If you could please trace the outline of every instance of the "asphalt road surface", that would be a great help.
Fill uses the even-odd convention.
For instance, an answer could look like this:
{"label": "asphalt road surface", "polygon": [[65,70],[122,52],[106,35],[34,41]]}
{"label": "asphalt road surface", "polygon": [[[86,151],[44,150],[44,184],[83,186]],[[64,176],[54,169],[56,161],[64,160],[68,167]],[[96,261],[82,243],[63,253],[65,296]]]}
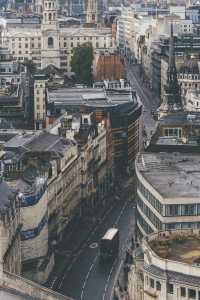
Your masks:
{"label": "asphalt road surface", "polygon": [[136,90],[140,98],[143,105],[143,107],[142,122],[145,127],[148,137],[150,137],[155,129],[156,123],[152,116],[151,111],[153,109],[157,109],[157,108],[159,104],[159,99],[153,95],[152,94],[150,90],[146,87],[139,75],[139,65],[129,65],[127,62],[126,65],[127,78],[130,82],[131,86]]}
{"label": "asphalt road surface", "polygon": [[[134,213],[135,208],[133,202],[128,199],[122,199],[107,211],[92,232],[87,240],[83,245],[67,268],[63,276],[60,280],[58,287],[58,291],[77,300],[111,300],[113,295],[113,288],[118,276],[118,273],[122,265],[126,249],[134,233],[135,220]],[[109,228],[115,226],[120,230],[120,251],[116,260],[104,266],[99,262],[99,243],[102,237],[108,228]]]}

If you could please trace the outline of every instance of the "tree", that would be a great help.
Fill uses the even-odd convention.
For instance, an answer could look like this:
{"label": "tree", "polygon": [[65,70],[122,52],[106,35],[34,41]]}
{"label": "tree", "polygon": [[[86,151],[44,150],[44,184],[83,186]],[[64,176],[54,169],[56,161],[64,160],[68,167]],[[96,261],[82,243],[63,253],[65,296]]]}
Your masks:
{"label": "tree", "polygon": [[34,74],[36,71],[36,67],[35,63],[31,60],[25,59],[24,63],[22,64],[28,69],[26,70],[30,73],[28,74],[34,75]]}
{"label": "tree", "polygon": [[76,73],[75,74],[75,79],[77,83],[83,83],[89,85],[91,85],[93,81],[92,71],[93,55],[93,49],[91,44],[89,43],[84,43],[73,50],[73,54],[71,62],[72,72]]}

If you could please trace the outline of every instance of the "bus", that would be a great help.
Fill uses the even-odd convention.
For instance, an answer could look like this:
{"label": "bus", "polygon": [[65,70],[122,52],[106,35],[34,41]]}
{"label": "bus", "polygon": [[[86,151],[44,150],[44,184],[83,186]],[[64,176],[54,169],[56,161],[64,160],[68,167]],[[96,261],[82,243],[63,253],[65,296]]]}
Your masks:
{"label": "bus", "polygon": [[100,244],[100,260],[102,261],[106,261],[112,259],[113,259],[118,255],[119,247],[119,230],[116,228],[112,228],[108,229],[104,236],[102,238]]}

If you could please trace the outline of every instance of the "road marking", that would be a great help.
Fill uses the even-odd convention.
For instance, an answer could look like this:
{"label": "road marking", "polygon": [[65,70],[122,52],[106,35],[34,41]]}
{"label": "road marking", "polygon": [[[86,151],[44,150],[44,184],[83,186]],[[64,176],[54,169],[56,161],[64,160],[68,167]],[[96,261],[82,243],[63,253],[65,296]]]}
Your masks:
{"label": "road marking", "polygon": [[93,260],[92,265],[91,265],[89,270],[86,276],[82,287],[81,294],[81,298],[80,299],[82,300],[83,299],[85,287],[89,278],[91,272],[95,265],[97,259],[99,255],[96,255],[95,259]]}
{"label": "road marking", "polygon": [[53,287],[58,277],[56,277],[52,280],[52,284],[50,286],[51,289],[53,289]]}
{"label": "road marking", "polygon": [[95,243],[90,244],[89,248],[90,247],[92,249],[94,249],[98,247],[98,243],[95,242]]}
{"label": "road marking", "polygon": [[122,259],[119,266],[115,276],[114,279],[114,283],[111,291],[110,300],[113,300],[114,293],[115,285],[119,276],[121,269],[122,266],[124,262],[123,259]]}
{"label": "road marking", "polygon": [[[82,246],[80,250],[77,252],[76,257],[75,256],[71,263],[66,270],[66,272],[63,276],[61,281],[59,285],[59,289],[61,288],[65,279],[68,272],[71,271],[72,268],[74,264],[78,259],[78,258],[84,250],[88,245],[88,244],[91,240],[93,236],[96,232],[97,230],[103,222],[105,219],[110,213],[115,206],[114,204],[113,206],[109,208],[109,209],[104,215],[100,222],[99,222],[91,233],[88,238]],[[55,281],[53,284],[54,285]],[[52,287],[53,289],[53,286]]]}
{"label": "road marking", "polygon": [[117,259],[116,259],[113,264],[107,279],[105,287],[104,292],[102,299],[103,300],[105,300],[105,298],[108,287],[110,279],[111,276],[114,269],[114,267],[117,261]]}
{"label": "road marking", "polygon": [[114,224],[114,227],[116,227],[119,222],[119,221],[121,217],[124,212],[125,209],[129,202],[128,200],[124,205],[119,215]]}
{"label": "road marking", "polygon": [[[66,277],[68,272],[71,270],[74,264],[78,259],[81,254],[86,247],[88,247],[88,244],[91,240],[93,236],[96,232],[107,216],[108,216],[115,206],[114,204],[107,212],[106,212],[104,216],[101,220],[96,226],[86,241],[78,252],[78,255],[75,256],[71,263],[66,270],[65,274],[64,274],[58,287],[59,287],[60,290]],[[91,271],[95,264],[96,261],[99,255],[99,253],[95,258],[90,268],[91,270],[89,270],[85,279],[84,284],[84,288],[82,288],[82,291],[81,294],[83,298],[84,290],[86,285]],[[123,206],[118,217],[117,218],[113,226],[116,226],[118,223],[125,209],[129,202],[129,200],[127,200]],[[82,300],[82,298],[80,299]]]}

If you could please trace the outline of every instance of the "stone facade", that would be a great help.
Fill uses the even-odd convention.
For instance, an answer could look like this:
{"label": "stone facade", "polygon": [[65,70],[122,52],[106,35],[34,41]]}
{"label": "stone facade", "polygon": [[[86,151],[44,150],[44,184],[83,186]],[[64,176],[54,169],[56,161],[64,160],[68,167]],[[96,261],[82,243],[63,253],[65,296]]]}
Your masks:
{"label": "stone facade", "polygon": [[[134,262],[130,269],[129,275],[128,288],[129,300],[147,300],[154,299],[165,300],[169,299],[174,300],[185,299],[198,299],[200,294],[199,284],[200,278],[198,263],[190,263],[186,256],[181,256],[182,250],[186,254],[191,253],[199,243],[199,230],[178,230],[174,231],[162,231],[155,234],[152,234],[143,239],[141,247],[135,250],[133,254]],[[180,244],[184,245],[184,250],[179,249]],[[173,249],[173,253],[169,253],[171,246]],[[191,260],[195,260],[195,255],[191,259]]]}
{"label": "stone facade", "polygon": [[115,41],[110,28],[90,28],[77,26],[65,27],[60,26],[57,17],[57,9],[55,0],[44,0],[42,23],[28,25],[29,29],[22,24],[7,24],[7,27],[2,29],[0,45],[9,49],[14,58],[22,62],[26,60],[32,60],[38,68],[42,69],[51,64],[58,68],[60,68],[67,73],[68,77],[72,75],[71,66],[71,58],[73,53],[73,49],[79,45],[88,42],[92,44],[93,49],[108,49],[111,47],[115,48]]}

